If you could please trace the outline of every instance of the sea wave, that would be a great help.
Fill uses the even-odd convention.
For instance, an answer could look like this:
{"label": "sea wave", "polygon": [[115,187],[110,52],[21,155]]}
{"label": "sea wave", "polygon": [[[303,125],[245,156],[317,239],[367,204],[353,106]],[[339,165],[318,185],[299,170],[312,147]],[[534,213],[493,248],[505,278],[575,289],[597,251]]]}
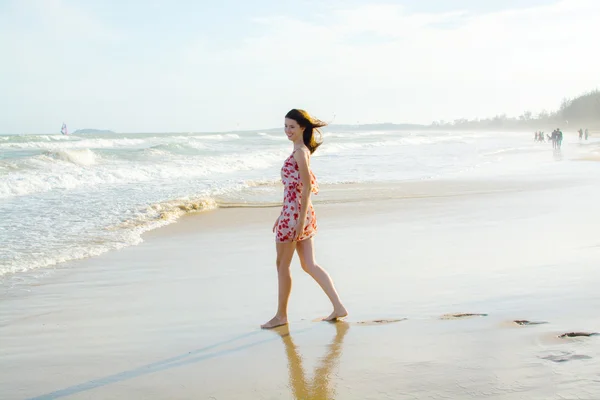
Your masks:
{"label": "sea wave", "polygon": [[149,182],[160,182],[166,179],[193,179],[218,174],[231,173],[237,171],[258,170],[267,168],[281,160],[286,152],[276,151],[267,153],[260,151],[205,157],[181,157],[177,159],[166,159],[161,162],[134,163],[121,160],[105,160],[88,149],[84,151],[62,150],[20,160],[19,169],[4,173],[0,182],[0,198],[26,195],[58,189],[73,189],[79,187],[90,187],[108,184],[119,184]]}
{"label": "sea wave", "polygon": [[207,211],[217,208],[217,203],[213,198],[207,197],[198,198],[184,198],[161,202],[147,206],[134,217],[118,224],[106,227],[107,234],[90,237],[84,242],[71,243],[67,242],[52,251],[41,254],[36,252],[23,254],[12,258],[5,263],[0,263],[0,277],[10,274],[40,269],[69,261],[81,259],[99,255],[106,252],[142,243],[142,234],[149,231],[175,222],[182,216],[188,213]]}
{"label": "sea wave", "polygon": [[113,138],[109,139],[92,139],[88,138],[82,139],[74,137],[67,137],[69,138],[60,140],[54,139],[46,141],[28,141],[16,142],[0,143],[0,149],[31,149],[54,150],[73,149],[92,148],[96,149],[101,148],[114,148],[133,147],[146,143],[145,139],[122,138],[122,139]]}
{"label": "sea wave", "polygon": [[46,151],[44,154],[45,156],[58,160],[69,162],[77,165],[84,166],[94,165],[98,162],[99,156],[95,153],[89,149],[73,149],[70,150]]}
{"label": "sea wave", "polygon": [[134,218],[125,221],[117,225],[105,228],[110,231],[125,229],[135,229],[138,234],[142,233],[176,221],[182,216],[188,213],[206,211],[215,209],[219,206],[217,202],[214,198],[208,197],[200,197],[198,198],[183,198],[160,202],[147,206],[144,211]]}

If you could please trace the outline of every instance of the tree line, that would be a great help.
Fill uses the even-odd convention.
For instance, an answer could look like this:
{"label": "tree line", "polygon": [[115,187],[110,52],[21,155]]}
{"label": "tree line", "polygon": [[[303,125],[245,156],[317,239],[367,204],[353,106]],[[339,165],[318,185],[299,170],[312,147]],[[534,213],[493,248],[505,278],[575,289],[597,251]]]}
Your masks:
{"label": "tree line", "polygon": [[520,129],[540,129],[544,130],[553,129],[560,127],[563,129],[577,129],[581,128],[600,129],[600,91],[595,89],[572,99],[563,99],[560,106],[556,111],[550,112],[544,110],[535,115],[530,111],[526,111],[517,117],[509,117],[505,114],[501,114],[490,118],[476,119],[471,120],[465,119],[457,119],[453,121],[436,121],[431,124],[431,128],[481,129]]}

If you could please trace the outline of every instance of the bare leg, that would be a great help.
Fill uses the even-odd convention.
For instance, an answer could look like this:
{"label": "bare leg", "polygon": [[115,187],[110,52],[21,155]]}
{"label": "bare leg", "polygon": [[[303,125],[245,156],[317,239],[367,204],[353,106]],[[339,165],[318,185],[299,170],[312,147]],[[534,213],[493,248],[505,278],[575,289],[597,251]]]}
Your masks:
{"label": "bare leg", "polygon": [[277,255],[277,261],[276,261],[278,277],[278,307],[276,315],[272,319],[261,326],[264,329],[270,329],[279,326],[284,325],[288,323],[287,316],[287,310],[289,297],[291,292],[292,284],[290,266],[296,245],[295,241],[288,243],[276,243]]}
{"label": "bare leg", "polygon": [[313,243],[313,239],[311,238],[297,243],[296,248],[303,270],[309,274],[319,284],[330,300],[335,310],[324,320],[331,321],[347,316],[348,312],[342,304],[331,278],[327,272],[316,263],[314,255]]}

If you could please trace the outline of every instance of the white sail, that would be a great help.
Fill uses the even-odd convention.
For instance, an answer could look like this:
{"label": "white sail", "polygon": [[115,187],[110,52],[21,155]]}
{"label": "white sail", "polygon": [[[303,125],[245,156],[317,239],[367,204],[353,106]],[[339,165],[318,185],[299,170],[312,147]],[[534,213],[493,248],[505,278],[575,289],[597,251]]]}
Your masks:
{"label": "white sail", "polygon": [[65,123],[63,123],[61,128],[61,132],[63,135],[67,135],[68,133],[67,127]]}

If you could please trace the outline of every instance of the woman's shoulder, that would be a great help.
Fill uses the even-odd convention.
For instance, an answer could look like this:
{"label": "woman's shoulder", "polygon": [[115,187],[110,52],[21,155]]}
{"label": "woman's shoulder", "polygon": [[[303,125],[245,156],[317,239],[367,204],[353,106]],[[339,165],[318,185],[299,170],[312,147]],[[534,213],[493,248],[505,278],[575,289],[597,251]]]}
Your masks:
{"label": "woman's shoulder", "polygon": [[292,154],[296,157],[296,155],[307,158],[311,155],[310,151],[305,145],[294,150]]}
{"label": "woman's shoulder", "polygon": [[310,160],[310,156],[311,154],[309,150],[309,149],[304,146],[303,147],[296,149],[293,153],[293,157],[297,163],[299,163],[308,164]]}

